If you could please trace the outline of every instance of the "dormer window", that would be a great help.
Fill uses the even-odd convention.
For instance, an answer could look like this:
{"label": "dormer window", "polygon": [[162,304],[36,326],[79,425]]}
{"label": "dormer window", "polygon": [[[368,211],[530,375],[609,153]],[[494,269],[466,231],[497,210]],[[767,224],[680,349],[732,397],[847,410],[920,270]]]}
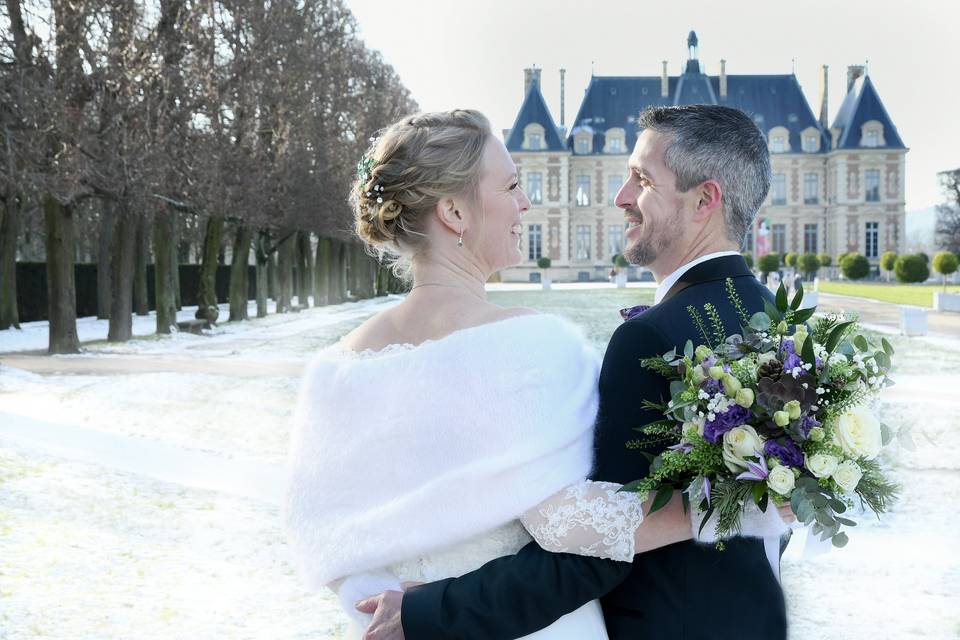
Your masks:
{"label": "dormer window", "polygon": [[522,148],[526,150],[541,150],[545,148],[543,143],[545,130],[543,126],[537,123],[531,123],[524,128],[524,139]]}
{"label": "dormer window", "polygon": [[769,149],[771,153],[782,153],[790,151],[789,144],[789,131],[784,127],[775,127],[768,133],[769,145]]}
{"label": "dormer window", "polygon": [[588,154],[592,153],[593,132],[592,129],[586,126],[584,126],[575,128],[573,133],[574,137],[574,154]]}
{"label": "dormer window", "polygon": [[802,149],[804,153],[817,153],[820,149],[820,138],[819,131],[813,127],[809,127],[801,133]]}
{"label": "dormer window", "polygon": [[625,131],[621,128],[610,128],[605,135],[605,142],[604,153],[620,154],[625,152]]}
{"label": "dormer window", "polygon": [[861,133],[860,146],[870,148],[882,147],[885,146],[883,124],[876,120],[870,120],[863,124],[861,128]]}

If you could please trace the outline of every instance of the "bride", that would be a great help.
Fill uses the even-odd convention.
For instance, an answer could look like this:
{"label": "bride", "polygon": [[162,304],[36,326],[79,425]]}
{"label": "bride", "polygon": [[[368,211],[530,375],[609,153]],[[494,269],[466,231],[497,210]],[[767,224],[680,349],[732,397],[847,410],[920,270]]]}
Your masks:
{"label": "bride", "polygon": [[[585,480],[591,471],[600,359],[574,324],[522,308],[502,308],[485,300],[484,283],[497,271],[520,262],[521,219],[531,205],[520,186],[515,165],[482,113],[459,110],[408,116],[386,129],[361,160],[352,194],[357,236],[374,250],[393,259],[397,270],[413,280],[405,301],[373,317],[312,360],[302,383],[290,449],[290,479],[285,515],[291,550],[312,589],[332,588],[355,624],[352,637],[358,638],[371,619],[354,608],[355,602],[386,591],[401,592],[406,581],[424,582],[463,574],[534,541],[546,549],[629,562],[635,554],[691,538],[691,523],[677,495],[663,509],[644,519],[644,506],[634,493],[617,493],[621,485]],[[599,602],[593,600],[527,639],[607,638]]]}

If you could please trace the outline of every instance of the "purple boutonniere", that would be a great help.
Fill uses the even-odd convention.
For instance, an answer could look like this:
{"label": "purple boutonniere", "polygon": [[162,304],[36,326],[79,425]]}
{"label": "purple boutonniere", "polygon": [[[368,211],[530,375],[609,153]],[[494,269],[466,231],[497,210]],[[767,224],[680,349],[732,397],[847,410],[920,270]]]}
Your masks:
{"label": "purple boutonniere", "polygon": [[650,309],[652,305],[637,305],[637,306],[621,309],[619,312],[624,321],[630,320],[640,315]]}

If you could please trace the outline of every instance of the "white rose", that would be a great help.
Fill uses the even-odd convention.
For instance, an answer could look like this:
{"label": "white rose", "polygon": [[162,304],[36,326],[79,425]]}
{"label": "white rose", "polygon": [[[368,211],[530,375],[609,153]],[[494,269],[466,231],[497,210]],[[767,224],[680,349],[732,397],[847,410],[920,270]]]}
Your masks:
{"label": "white rose", "polygon": [[837,443],[847,455],[856,458],[863,457],[867,459],[873,459],[878,455],[882,446],[882,435],[880,422],[873,413],[866,408],[861,406],[853,409],[842,415],[836,421],[835,436]]}
{"label": "white rose", "polygon": [[808,455],[805,456],[805,465],[816,478],[824,478],[832,476],[836,470],[840,461],[838,457],[827,454],[819,453],[812,456]]}
{"label": "white rose", "polygon": [[758,455],[758,451],[762,451],[763,441],[752,426],[746,425],[739,425],[723,435],[723,456],[726,466],[732,471],[736,472],[748,469],[745,459],[747,457],[754,457]]}
{"label": "white rose", "polygon": [[791,469],[782,465],[778,465],[771,469],[767,479],[767,484],[769,488],[783,496],[788,496],[792,491],[795,485],[795,476]]}
{"label": "white rose", "polygon": [[859,466],[852,460],[848,460],[839,464],[832,476],[835,482],[846,492],[851,492],[855,490],[863,475],[863,473]]}

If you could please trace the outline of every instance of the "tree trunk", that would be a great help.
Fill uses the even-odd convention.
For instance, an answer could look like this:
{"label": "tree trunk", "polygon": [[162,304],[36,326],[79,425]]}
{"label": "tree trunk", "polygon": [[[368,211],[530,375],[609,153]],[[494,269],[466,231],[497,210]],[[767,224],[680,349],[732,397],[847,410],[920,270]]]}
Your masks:
{"label": "tree trunk", "polygon": [[149,233],[151,222],[149,217],[145,214],[136,215],[137,222],[135,247],[136,251],[134,289],[133,293],[134,299],[133,303],[135,312],[138,316],[147,316],[149,312],[149,304],[147,282],[147,266],[150,252]]}
{"label": "tree trunk", "polygon": [[349,286],[348,279],[350,271],[350,247],[348,243],[344,242],[338,242],[339,246],[337,261],[337,271],[334,276],[336,280],[337,288],[340,302],[344,302],[348,300],[349,292]]}
{"label": "tree trunk", "polygon": [[46,194],[43,204],[46,229],[47,280],[49,331],[49,340],[48,353],[52,354],[79,353],[79,343],[77,333],[74,264],[74,223],[71,209],[60,204],[52,194]]}
{"label": "tree trunk", "polygon": [[222,217],[213,216],[208,219],[205,232],[198,296],[198,307],[195,317],[199,319],[205,319],[214,324],[219,316],[219,310],[216,292],[216,274],[224,221]]}
{"label": "tree trunk", "polygon": [[276,268],[277,276],[277,313],[285,313],[290,311],[293,292],[293,265],[296,247],[294,238],[292,234],[282,241],[278,249],[278,259]]}
{"label": "tree trunk", "polygon": [[16,281],[16,252],[19,229],[19,215],[20,203],[19,196],[11,196],[7,201],[5,210],[0,211],[0,330],[5,330],[13,327],[20,329],[19,322]]}
{"label": "tree trunk", "polygon": [[300,275],[299,280],[299,289],[298,296],[300,306],[306,308],[310,306],[309,301],[309,295],[313,285],[312,277],[313,271],[312,266],[310,232],[301,232],[297,234],[298,244],[298,263]]}
{"label": "tree trunk", "polygon": [[179,264],[180,266],[179,239],[180,232],[179,223],[179,217],[174,211],[168,214],[171,218],[171,226],[172,232],[171,236],[170,249],[171,254],[170,261],[173,283],[175,306],[176,311],[182,310],[182,303],[180,279]]}
{"label": "tree trunk", "polygon": [[267,306],[268,288],[268,264],[271,257],[267,251],[269,244],[269,235],[262,231],[258,232],[255,249],[256,271],[256,282],[257,318],[267,317],[268,312]]}
{"label": "tree trunk", "polygon": [[154,277],[155,283],[157,334],[170,334],[172,326],[176,326],[176,302],[175,273],[177,269],[175,244],[173,231],[176,224],[176,220],[174,214],[162,211],[154,221],[153,234],[155,265]]}
{"label": "tree trunk", "polygon": [[115,211],[113,202],[104,200],[102,211],[100,216],[97,269],[97,319],[108,319],[110,315],[111,302],[110,271],[110,260],[113,234],[115,222]]}
{"label": "tree trunk", "polygon": [[234,245],[230,276],[229,300],[230,308],[229,321],[237,321],[248,320],[248,294],[249,290],[248,275],[248,265],[252,234],[252,228],[245,226],[240,226],[237,230]]}
{"label": "tree trunk", "polygon": [[110,270],[112,297],[108,333],[108,342],[121,342],[129,340],[132,335],[133,292],[137,246],[137,228],[139,221],[137,216],[121,208],[117,213],[116,225],[113,235]]}
{"label": "tree trunk", "polygon": [[331,251],[331,244],[330,239],[320,236],[317,244],[314,261],[313,279],[314,287],[314,305],[321,306],[329,304],[329,293]]}

